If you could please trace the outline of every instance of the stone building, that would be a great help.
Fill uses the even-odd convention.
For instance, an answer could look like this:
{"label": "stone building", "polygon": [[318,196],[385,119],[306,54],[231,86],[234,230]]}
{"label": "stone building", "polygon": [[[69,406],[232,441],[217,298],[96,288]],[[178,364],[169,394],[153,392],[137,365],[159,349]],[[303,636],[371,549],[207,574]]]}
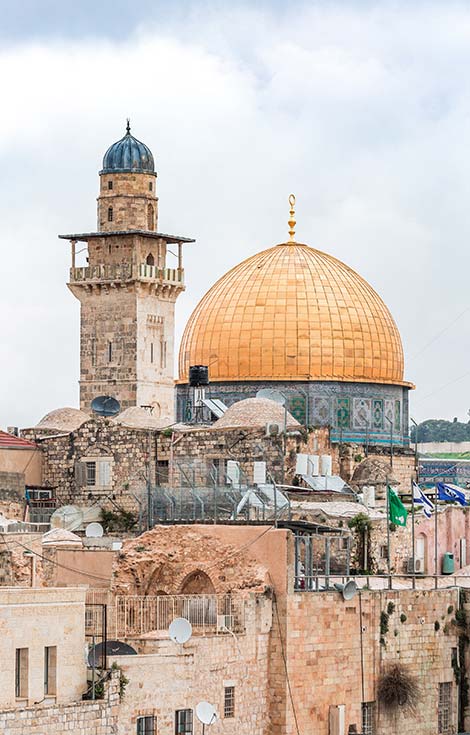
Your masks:
{"label": "stone building", "polygon": [[[96,232],[62,235],[61,238],[70,240],[72,259],[68,287],[80,302],[80,409],[90,413],[92,399],[101,396],[111,396],[118,400],[122,408],[145,405],[152,407],[154,414],[169,423],[173,420],[174,387],[173,372],[175,300],[185,287],[181,245],[193,239],[158,233],[158,205],[154,159],[148,147],[131,135],[128,123],[126,135],[106,151],[100,173],[100,193],[98,199],[98,224]],[[76,260],[76,243],[84,243],[87,250],[87,264],[79,267]],[[168,245],[177,247],[177,260],[173,268],[168,261]]]}

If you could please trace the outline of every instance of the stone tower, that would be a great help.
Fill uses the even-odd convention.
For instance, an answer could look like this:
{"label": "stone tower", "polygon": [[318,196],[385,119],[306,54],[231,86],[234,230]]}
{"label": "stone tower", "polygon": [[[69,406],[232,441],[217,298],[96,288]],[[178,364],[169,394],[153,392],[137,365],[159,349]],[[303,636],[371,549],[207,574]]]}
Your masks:
{"label": "stone tower", "polygon": [[[174,420],[174,386],[173,369],[174,347],[174,312],[176,299],[184,288],[184,272],[182,262],[182,245],[193,239],[163,234],[157,231],[158,216],[154,159],[148,147],[132,136],[128,124],[125,136],[109,148],[104,157],[100,178],[97,232],[58,236],[71,242],[72,261],[68,286],[81,304],[80,337],[80,409],[89,411],[92,398],[103,395],[116,397],[123,409],[133,406],[152,406],[154,416],[170,423]],[[86,267],[76,267],[76,242],[85,242],[88,254]],[[167,262],[168,245],[177,248],[176,261],[172,266]]]}

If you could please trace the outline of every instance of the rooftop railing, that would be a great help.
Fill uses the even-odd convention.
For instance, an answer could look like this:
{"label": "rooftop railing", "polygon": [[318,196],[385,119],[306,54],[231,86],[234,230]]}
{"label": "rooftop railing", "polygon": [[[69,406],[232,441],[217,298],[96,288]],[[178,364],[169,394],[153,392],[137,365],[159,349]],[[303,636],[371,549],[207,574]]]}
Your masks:
{"label": "rooftop railing", "polygon": [[75,283],[88,282],[86,283],[101,282],[123,282],[137,279],[141,280],[159,282],[169,284],[184,285],[184,270],[176,268],[160,268],[145,264],[125,264],[104,264],[81,267],[72,267],[70,270],[70,282]]}
{"label": "rooftop railing", "polygon": [[[243,633],[245,629],[245,616],[244,599],[224,594],[191,595],[136,596],[130,595],[116,596],[111,604],[107,604],[107,634],[109,639],[136,638],[154,633],[159,637],[166,635],[171,622],[178,617],[186,618],[191,623],[194,635],[224,635],[234,633]],[[94,635],[101,619],[100,607],[110,601],[109,597],[99,595],[87,596],[86,635]]]}

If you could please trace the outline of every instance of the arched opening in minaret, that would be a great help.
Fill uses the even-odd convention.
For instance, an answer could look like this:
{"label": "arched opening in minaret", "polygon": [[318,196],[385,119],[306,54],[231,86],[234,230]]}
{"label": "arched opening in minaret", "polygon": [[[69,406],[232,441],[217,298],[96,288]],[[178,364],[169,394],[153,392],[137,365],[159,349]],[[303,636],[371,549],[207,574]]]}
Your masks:
{"label": "arched opening in minaret", "polygon": [[113,209],[114,208],[110,207],[108,209],[108,222],[112,222],[113,220]]}
{"label": "arched opening in minaret", "polygon": [[146,258],[146,264],[152,266],[156,265],[155,264],[154,255],[153,257],[152,253],[149,253]]}
{"label": "arched opening in minaret", "polygon": [[154,210],[153,206],[150,204],[148,205],[147,214],[147,224],[148,230],[153,230],[154,228]]}

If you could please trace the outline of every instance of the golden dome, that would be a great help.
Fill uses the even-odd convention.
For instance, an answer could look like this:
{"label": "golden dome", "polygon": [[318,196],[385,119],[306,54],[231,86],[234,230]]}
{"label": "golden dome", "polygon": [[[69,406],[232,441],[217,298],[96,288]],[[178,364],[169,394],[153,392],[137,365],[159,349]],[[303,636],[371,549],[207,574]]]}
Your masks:
{"label": "golden dome", "polygon": [[402,344],[397,327],[388,309],[373,288],[353,270],[337,259],[303,244],[289,242],[271,248],[252,256],[230,270],[204,296],[189,319],[182,340],[179,359],[180,382],[188,382],[189,365],[209,365],[210,381],[312,380],[366,382],[411,385],[403,382],[404,365]]}

